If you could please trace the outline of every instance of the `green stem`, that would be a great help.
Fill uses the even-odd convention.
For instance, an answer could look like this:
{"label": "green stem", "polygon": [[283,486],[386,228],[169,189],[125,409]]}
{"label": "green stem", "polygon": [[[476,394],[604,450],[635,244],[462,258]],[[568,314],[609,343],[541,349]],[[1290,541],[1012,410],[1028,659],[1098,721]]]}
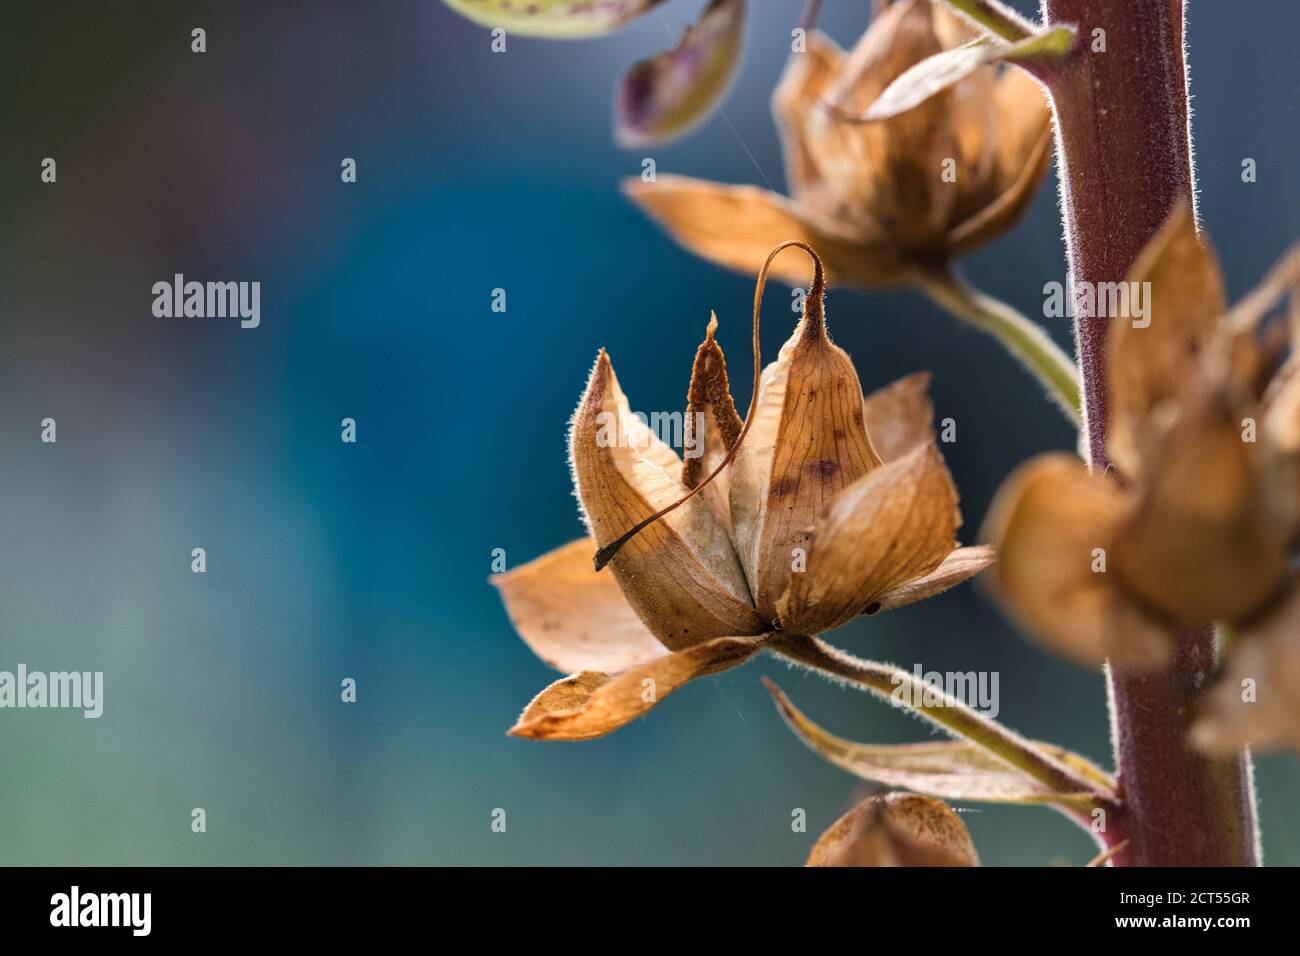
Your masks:
{"label": "green stem", "polygon": [[1028,37],[1031,31],[1022,18],[1014,11],[992,0],[947,0],[948,5],[964,14],[1004,41],[1013,43]]}
{"label": "green stem", "polygon": [[1082,424],[1082,404],[1078,369],[1070,358],[1050,337],[1043,328],[1005,303],[973,288],[952,268],[945,266],[919,272],[916,277],[917,284],[932,300],[961,320],[993,336],[1036,377],[1076,426]]}
{"label": "green stem", "polygon": [[[980,714],[958,699],[933,687],[919,684],[915,675],[889,664],[860,659],[810,636],[783,635],[774,639],[768,648],[783,657],[838,680],[891,700],[902,686],[912,693],[908,698],[916,712],[951,734],[968,739],[1057,792],[1064,794],[1088,794],[1090,806],[1117,807],[1117,796],[1048,755],[1017,733]],[[1089,820],[1086,811],[1073,806],[1074,816]],[[936,704],[920,703],[937,696]]]}

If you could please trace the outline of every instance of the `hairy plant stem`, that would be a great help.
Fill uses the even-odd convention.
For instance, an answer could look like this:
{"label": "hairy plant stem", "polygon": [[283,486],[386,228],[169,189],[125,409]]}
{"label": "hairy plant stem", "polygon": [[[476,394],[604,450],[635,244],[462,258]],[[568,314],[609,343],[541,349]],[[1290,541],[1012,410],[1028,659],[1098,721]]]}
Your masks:
{"label": "hairy plant stem", "polygon": [[[1047,24],[1077,24],[1081,49],[1045,76],[1055,112],[1063,211],[1072,283],[1123,282],[1136,257],[1178,201],[1194,202],[1181,0],[1041,0]],[[1214,760],[1190,750],[1186,742],[1199,690],[1215,665],[1215,638],[1211,629],[1180,632],[1178,654],[1165,672],[1135,678],[1108,671],[1113,734],[1122,807],[1109,826],[1111,844],[1129,843],[1113,859],[1114,865],[1255,865],[1257,841],[1249,756]],[[1106,432],[1108,409],[1106,366],[1107,318],[1079,318],[1075,327],[1083,384],[1087,445],[1093,470],[1107,469]],[[1104,30],[1105,51],[1096,50],[1096,29]]]}
{"label": "hairy plant stem", "polygon": [[[1057,792],[1083,796],[1062,802],[1062,810],[1086,827],[1091,823],[1090,809],[1104,807],[1108,813],[1115,811],[1115,795],[1048,755],[1015,732],[987,718],[953,696],[921,684],[914,675],[893,665],[860,659],[810,636],[782,634],[769,644],[769,649],[780,656],[835,679],[890,700],[902,689],[916,712],[952,735],[970,740]],[[937,696],[938,700],[933,706],[920,703]]]}
{"label": "hairy plant stem", "polygon": [[993,336],[1039,380],[1050,396],[1077,425],[1082,425],[1082,407],[1078,369],[1070,358],[1050,337],[1043,328],[1005,303],[972,288],[952,266],[942,266],[918,272],[915,281],[932,300],[961,320]]}

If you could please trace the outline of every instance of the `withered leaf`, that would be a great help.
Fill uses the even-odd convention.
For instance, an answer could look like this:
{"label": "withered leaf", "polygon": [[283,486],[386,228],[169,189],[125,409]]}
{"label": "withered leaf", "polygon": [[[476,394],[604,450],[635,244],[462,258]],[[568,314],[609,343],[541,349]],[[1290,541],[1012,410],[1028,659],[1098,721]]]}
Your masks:
{"label": "withered leaf", "polygon": [[[1053,804],[1087,807],[1097,804],[1095,794],[1056,792],[1040,781],[1009,764],[967,739],[901,745],[868,745],[849,741],[829,733],[798,710],[774,684],[765,681],[787,723],[807,746],[828,761],[865,780],[948,799],[1017,804]],[[1105,773],[1078,755],[1069,754],[1068,764],[1074,769],[1088,768],[1085,775],[1096,781],[1109,781]],[[1034,744],[1045,753],[1059,759],[1068,752],[1056,747]]]}
{"label": "withered leaf", "polygon": [[762,647],[764,638],[719,638],[637,665],[617,675],[585,672],[561,679],[544,689],[528,706],[509,732],[511,736],[550,740],[583,740],[605,735],[647,712],[663,699],[690,680],[729,669],[745,662]]}

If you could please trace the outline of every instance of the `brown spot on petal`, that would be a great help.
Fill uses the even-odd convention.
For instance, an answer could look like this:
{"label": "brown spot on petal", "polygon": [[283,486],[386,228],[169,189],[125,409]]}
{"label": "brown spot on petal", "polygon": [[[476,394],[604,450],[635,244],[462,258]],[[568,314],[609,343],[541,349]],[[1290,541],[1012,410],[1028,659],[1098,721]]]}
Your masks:
{"label": "brown spot on petal", "polygon": [[791,549],[806,545],[808,531],[836,493],[882,464],[866,430],[860,382],[849,356],[829,339],[825,329],[823,296],[819,288],[805,296],[805,314],[776,361],[764,371],[752,430],[733,462],[731,498],[734,537],[761,617],[774,619],[778,602],[792,574]]}

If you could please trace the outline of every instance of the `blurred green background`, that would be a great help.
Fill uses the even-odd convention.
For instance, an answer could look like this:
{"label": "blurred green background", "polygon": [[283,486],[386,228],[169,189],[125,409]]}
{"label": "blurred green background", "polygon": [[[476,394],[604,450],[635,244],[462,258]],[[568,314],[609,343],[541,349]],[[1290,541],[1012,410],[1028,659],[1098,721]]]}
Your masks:
{"label": "blurred green background", "polygon": [[[105,714],[97,722],[68,711],[0,711],[0,864],[793,864],[860,792],[854,779],[814,757],[784,728],[757,679],[771,674],[810,715],[843,736],[878,742],[923,740],[930,731],[877,702],[766,660],[687,687],[646,718],[608,738],[578,745],[536,744],[503,736],[520,707],[553,676],[514,635],[487,577],[494,547],[518,565],[580,533],[564,455],[564,429],[598,346],[608,347],[634,408],[676,410],[711,308],[732,357],[748,355],[750,283],[682,253],[617,195],[616,182],[652,154],[660,170],[740,183],[784,180],[768,102],[802,3],[751,3],[746,60],[722,113],[684,141],[643,154],[619,151],[609,135],[613,81],[626,65],[666,46],[702,3],[680,0],[607,40],[557,44],[511,37],[505,55],[491,53],[488,34],[433,1],[292,3],[14,3],[0,41],[10,78],[0,91],[0,476],[0,668],[104,670]],[[1300,229],[1294,2],[1191,3],[1188,29],[1201,209],[1236,297],[1246,291]],[[1071,429],[1000,350],[914,295],[832,292],[828,320],[870,389],[916,369],[933,369],[937,414],[958,420],[958,442],[943,448],[960,487],[970,541],[1001,478],[1033,452],[1072,445]],[[999,670],[1002,721],[1109,762],[1103,680],[1051,657],[1013,632],[975,587],[944,598],[847,627],[833,639],[857,653],[936,670]],[[966,263],[977,283],[1036,315],[1044,282],[1065,280],[1055,182],[1048,182],[1023,226]],[[974,807],[965,816],[987,864],[1085,863],[1092,844],[1051,810]],[[153,318],[151,286],[178,271],[194,278],[262,281],[262,326]],[[1257,761],[1266,861],[1300,864],[1299,768],[1291,755]],[[821,25],[846,46],[866,24],[865,4],[826,0]],[[763,344],[769,357],[788,333],[780,286],[770,292]],[[43,157],[58,159],[58,184],[38,181]],[[343,416],[357,419],[358,444],[338,441]],[[340,183],[341,158],[357,158],[359,182]],[[208,573],[190,573],[191,548],[207,548]],[[58,444],[40,443],[39,421],[57,419]],[[339,682],[357,678],[358,703],[340,703]],[[207,810],[208,833],[190,833],[191,808]],[[207,29],[208,53],[189,52],[194,26]],[[1258,161],[1258,183],[1240,182],[1242,158]],[[488,309],[495,287],[508,290],[508,313]],[[791,832],[792,809],[807,810],[809,833]],[[490,831],[493,809],[507,810],[507,832]]]}

